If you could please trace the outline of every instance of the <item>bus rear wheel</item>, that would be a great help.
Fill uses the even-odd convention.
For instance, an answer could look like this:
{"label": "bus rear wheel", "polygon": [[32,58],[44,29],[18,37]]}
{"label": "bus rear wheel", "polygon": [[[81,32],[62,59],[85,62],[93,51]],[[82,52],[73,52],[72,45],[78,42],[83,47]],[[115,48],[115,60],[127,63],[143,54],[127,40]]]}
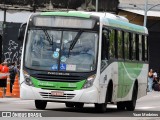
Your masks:
{"label": "bus rear wheel", "polygon": [[125,110],[125,103],[123,102],[117,102],[117,109],[120,110]]}
{"label": "bus rear wheel", "polygon": [[35,100],[35,106],[37,109],[41,109],[42,110],[46,108],[47,102],[48,101],[39,100]]}
{"label": "bus rear wheel", "polygon": [[137,95],[138,91],[137,90],[137,86],[134,86],[132,97],[132,100],[131,101],[127,101],[126,104],[126,109],[129,111],[134,111],[136,105]]}

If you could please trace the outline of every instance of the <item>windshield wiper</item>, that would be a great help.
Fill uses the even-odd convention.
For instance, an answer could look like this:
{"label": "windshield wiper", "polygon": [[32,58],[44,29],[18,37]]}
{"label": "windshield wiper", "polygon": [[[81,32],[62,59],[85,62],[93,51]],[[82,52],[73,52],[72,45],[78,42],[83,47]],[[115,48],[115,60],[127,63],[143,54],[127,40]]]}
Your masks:
{"label": "windshield wiper", "polygon": [[42,29],[46,36],[48,41],[49,41],[50,45],[53,45],[53,38],[51,39],[46,29],[42,28]]}
{"label": "windshield wiper", "polygon": [[72,43],[70,44],[68,56],[68,58],[70,54],[70,50],[72,50],[77,42],[83,31],[81,30],[80,30],[72,41]]}

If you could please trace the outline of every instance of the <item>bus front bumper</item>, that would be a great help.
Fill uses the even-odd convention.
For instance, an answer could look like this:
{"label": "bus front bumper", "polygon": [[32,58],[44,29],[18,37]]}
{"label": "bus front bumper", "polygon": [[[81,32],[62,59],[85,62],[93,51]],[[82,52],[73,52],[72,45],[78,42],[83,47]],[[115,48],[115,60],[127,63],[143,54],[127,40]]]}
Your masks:
{"label": "bus front bumper", "polygon": [[[92,87],[85,89],[70,91],[53,90],[47,90],[39,88],[34,88],[36,87],[29,86],[24,83],[21,84],[20,95],[21,99],[34,100],[41,100],[61,102],[75,102],[92,103],[98,103],[99,99],[98,89],[93,85]],[[55,94],[60,94],[60,96],[56,95],[52,95]],[[51,94],[52,93],[54,94]]]}

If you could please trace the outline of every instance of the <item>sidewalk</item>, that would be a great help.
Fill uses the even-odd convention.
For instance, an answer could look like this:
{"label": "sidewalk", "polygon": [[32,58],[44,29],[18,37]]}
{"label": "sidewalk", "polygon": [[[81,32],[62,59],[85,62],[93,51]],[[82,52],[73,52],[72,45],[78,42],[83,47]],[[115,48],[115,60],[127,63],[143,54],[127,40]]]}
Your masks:
{"label": "sidewalk", "polygon": [[6,98],[0,98],[0,103],[3,102],[15,101],[22,100],[19,98],[8,98],[4,97]]}
{"label": "sidewalk", "polygon": [[156,91],[152,90],[152,92],[147,92],[147,95],[154,94],[160,94],[160,91]]}
{"label": "sidewalk", "polygon": [[140,102],[145,100],[146,99],[149,101],[154,101],[154,98],[160,98],[160,92],[156,91],[151,91],[153,92],[147,92],[147,95],[142,97],[138,99],[137,98],[137,102]]}

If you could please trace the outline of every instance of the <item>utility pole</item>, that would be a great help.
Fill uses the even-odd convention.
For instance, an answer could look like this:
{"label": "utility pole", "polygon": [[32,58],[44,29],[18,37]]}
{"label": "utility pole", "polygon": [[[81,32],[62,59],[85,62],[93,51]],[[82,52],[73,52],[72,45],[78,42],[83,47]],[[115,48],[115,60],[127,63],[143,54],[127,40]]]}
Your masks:
{"label": "utility pole", "polygon": [[98,0],[96,0],[96,12],[98,12]]}
{"label": "utility pole", "polygon": [[144,27],[146,27],[147,19],[148,6],[148,0],[145,0],[145,5],[144,18]]}
{"label": "utility pole", "polygon": [[1,44],[2,42],[1,50],[2,48],[1,58],[1,62],[4,61],[3,58],[3,44],[5,41],[5,36],[6,22],[6,12],[7,10],[5,4],[5,0],[4,2],[4,6],[3,10],[4,12],[4,16],[2,17],[4,17],[3,21],[2,30],[3,31],[2,34],[2,41]]}

